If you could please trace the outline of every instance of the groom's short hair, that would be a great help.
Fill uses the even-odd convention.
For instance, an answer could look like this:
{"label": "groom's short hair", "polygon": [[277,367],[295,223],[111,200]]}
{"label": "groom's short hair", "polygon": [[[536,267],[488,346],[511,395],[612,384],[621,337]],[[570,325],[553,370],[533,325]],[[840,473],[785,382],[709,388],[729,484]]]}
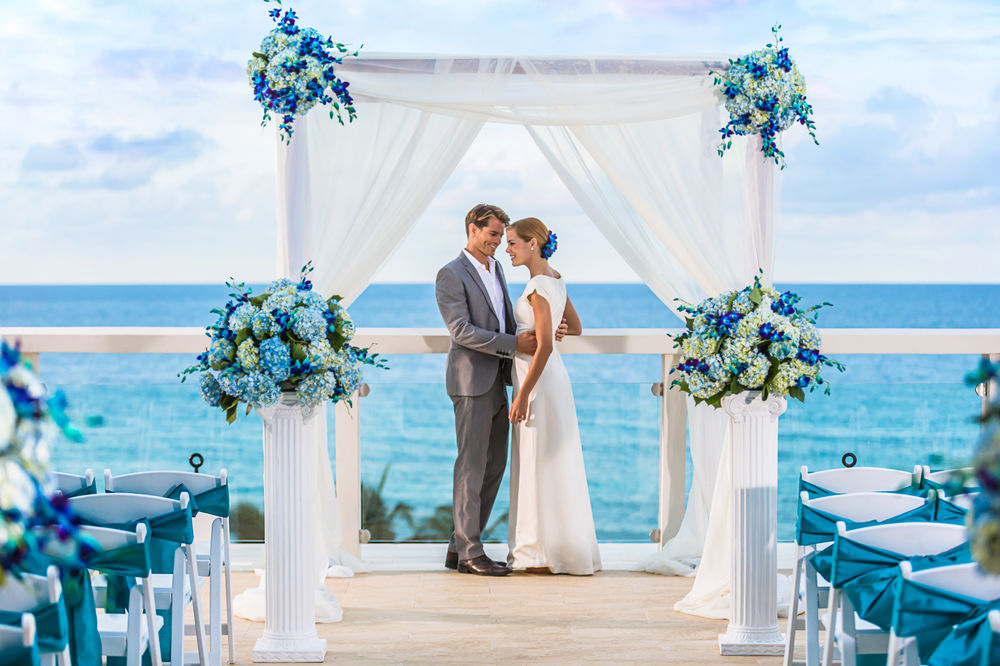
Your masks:
{"label": "groom's short hair", "polygon": [[504,212],[499,206],[481,203],[472,208],[467,214],[465,224],[466,231],[468,236],[470,224],[475,224],[477,228],[482,229],[487,225],[489,218],[495,217],[506,226],[510,223],[509,215]]}

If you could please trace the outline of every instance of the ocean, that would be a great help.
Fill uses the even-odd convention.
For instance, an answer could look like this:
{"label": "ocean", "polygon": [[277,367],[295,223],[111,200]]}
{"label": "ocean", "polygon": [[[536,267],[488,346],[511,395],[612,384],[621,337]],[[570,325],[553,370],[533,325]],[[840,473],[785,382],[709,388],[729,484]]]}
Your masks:
{"label": "ocean", "polygon": [[[825,371],[832,394],[811,393],[803,405],[792,399],[779,427],[779,539],[789,540],[794,534],[796,480],[802,464],[814,470],[840,465],[844,453],[855,453],[859,464],[908,468],[921,463],[940,469],[966,463],[976,443],[980,399],[962,380],[980,359],[966,355],[851,355],[840,358],[847,372]],[[243,417],[228,427],[221,412],[202,403],[195,380],[181,384],[176,374],[195,359],[180,355],[43,354],[40,363],[43,379],[67,392],[73,418],[87,437],[84,443],[59,442],[53,453],[53,467],[80,474],[87,467],[119,473],[159,468],[190,469],[188,459],[195,451],[205,457],[203,472],[227,468],[234,501],[262,504],[261,424],[256,416]],[[658,355],[568,355],[564,357],[573,382],[596,527],[601,541],[645,541],[658,520],[658,401],[649,388],[661,379]],[[439,506],[450,504],[455,446],[453,412],[444,388],[444,355],[393,355],[388,370],[366,369],[371,394],[361,400],[363,482],[374,487],[388,468],[381,495],[388,507],[403,509],[381,538],[407,541]],[[209,311],[225,301],[228,290],[224,285],[0,286],[0,326],[203,326],[215,320]],[[1000,328],[1000,285],[806,285],[776,285],[800,293],[804,305],[828,300],[835,305],[820,312],[819,328]],[[643,284],[570,284],[568,292],[586,328],[672,328],[682,324]],[[434,299],[433,285],[373,284],[349,308],[358,327],[443,327]],[[499,519],[507,509],[507,485],[505,481],[492,516]],[[506,539],[502,522],[492,536]],[[520,293],[522,286],[511,284],[512,296]]]}

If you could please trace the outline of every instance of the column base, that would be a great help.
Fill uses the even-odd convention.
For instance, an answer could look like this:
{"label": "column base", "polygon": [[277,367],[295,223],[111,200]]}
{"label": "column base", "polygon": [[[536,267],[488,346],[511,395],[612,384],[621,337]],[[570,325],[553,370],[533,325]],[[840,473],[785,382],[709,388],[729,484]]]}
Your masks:
{"label": "column base", "polygon": [[776,655],[783,655],[785,648],[785,637],[776,626],[768,628],[747,628],[737,629],[730,627],[725,634],[720,634],[718,639],[721,656]]}
{"label": "column base", "polygon": [[293,639],[286,639],[263,637],[256,641],[253,651],[253,662],[279,662],[283,663],[294,662],[302,663],[311,662],[324,662],[327,650],[327,641],[316,637]]}

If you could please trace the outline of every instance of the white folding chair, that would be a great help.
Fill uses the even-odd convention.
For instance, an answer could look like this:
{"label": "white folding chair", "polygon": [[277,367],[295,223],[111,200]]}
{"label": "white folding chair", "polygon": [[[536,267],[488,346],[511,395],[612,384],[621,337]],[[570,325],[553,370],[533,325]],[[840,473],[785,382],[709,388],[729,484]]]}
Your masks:
{"label": "white folding chair", "polygon": [[830,494],[839,494],[855,492],[892,492],[902,490],[920,482],[923,472],[923,467],[915,465],[912,472],[894,469],[877,467],[846,467],[810,472],[806,466],[800,467],[800,488],[806,483],[822,489]]}
{"label": "white folding chair", "polygon": [[[153,666],[162,666],[158,633],[164,621],[156,613],[152,578],[151,574],[136,579],[140,583],[130,589],[126,613],[105,612],[98,615],[98,631],[101,637],[102,654],[107,657],[126,657],[126,666],[140,666],[143,654],[148,647]],[[141,523],[136,526],[135,532],[91,526],[80,526],[80,532],[95,540],[106,552],[145,542],[147,535],[146,525]]]}
{"label": "white folding chair", "polygon": [[[210,610],[208,627],[210,663],[215,666],[221,663],[222,634],[226,634],[228,641],[228,661],[233,664],[235,656],[232,607],[230,556],[230,529],[227,504],[224,516],[216,516],[201,509],[195,520],[196,542],[197,560],[200,574],[208,579]],[[106,491],[111,492],[123,492],[163,496],[181,485],[191,492],[197,501],[198,496],[226,487],[228,483],[228,473],[224,468],[218,476],[202,473],[170,471],[152,471],[126,474],[114,476],[107,468],[104,473]],[[223,578],[225,583],[226,623],[221,622],[222,585]]]}
{"label": "white folding chair", "polygon": [[55,489],[67,497],[72,497],[85,492],[93,486],[95,479],[95,475],[93,470],[88,468],[83,475],[61,472],[52,472],[50,475],[54,483]]}
{"label": "white folding chair", "polygon": [[[804,663],[810,666],[818,666],[820,657],[818,608],[824,604],[829,585],[818,573],[813,565],[813,556],[828,545],[832,539],[832,529],[830,540],[812,545],[796,545],[796,561],[793,573],[792,596],[788,617],[784,662],[785,666],[798,662],[793,661],[796,631],[803,628],[806,633],[806,659]],[[925,504],[927,500],[918,496],[881,492],[860,492],[825,496],[811,499],[804,490],[800,495],[801,507],[815,510],[843,520],[855,522],[884,521],[916,509]],[[799,591],[804,581],[805,590],[803,595],[806,606],[805,619],[798,619]]]}
{"label": "white folding chair", "polygon": [[[925,585],[961,595],[987,603],[1000,599],[1000,576],[983,572],[977,563],[960,564],[915,571],[908,561],[900,562],[900,574],[906,579],[919,582]],[[920,661],[917,649],[918,640],[908,637],[898,637],[893,629],[890,633],[887,664],[895,665],[901,663],[905,666],[919,666]],[[994,633],[1000,632],[1000,611],[990,611],[989,620]]]}
{"label": "white folding chair", "polygon": [[[21,660],[25,658],[25,650],[35,651],[36,627],[34,616],[30,613],[21,613],[19,626],[0,625],[0,663],[5,663],[13,658]],[[30,660],[36,659],[38,655],[32,654]]]}
{"label": "white folding chair", "polygon": [[[170,609],[170,623],[171,635],[170,644],[171,666],[182,665],[189,662],[183,651],[184,635],[184,610],[189,602],[193,610],[198,651],[197,662],[204,665],[207,661],[203,623],[200,601],[198,575],[193,548],[188,544],[181,544],[174,551],[172,572],[166,574],[154,573],[151,577],[156,609]],[[85,521],[97,524],[119,524],[151,519],[187,508],[189,500],[187,493],[182,493],[179,500],[132,493],[110,493],[70,498],[70,504],[75,513]],[[156,537],[154,532],[148,537]],[[100,584],[95,584],[96,591]]]}
{"label": "white folding chair", "polygon": [[[848,530],[845,523],[837,522],[837,539],[848,539],[860,544],[894,552],[907,557],[916,557],[939,554],[953,549],[969,540],[965,526],[933,522],[893,523]],[[888,650],[889,633],[872,624],[858,618],[850,601],[837,587],[831,587],[828,606],[828,637],[824,647],[823,666],[832,666],[834,645],[839,646],[842,666],[855,666],[858,654],[886,654]]]}
{"label": "white folding chair", "polygon": [[964,487],[969,488],[974,488],[978,487],[978,483],[971,474],[973,468],[958,468],[943,470],[932,472],[929,466],[925,465],[922,468],[923,479],[931,484],[932,487],[940,487],[948,484],[957,473],[962,473],[965,477]]}
{"label": "white folding chair", "polygon": [[[9,575],[0,587],[0,610],[22,613],[31,613],[43,605],[60,603],[62,591],[58,570],[55,566],[48,566],[45,576],[22,574],[20,579]],[[59,652],[41,652],[41,662],[43,666],[52,665],[57,663],[61,666],[70,666],[69,645]]]}

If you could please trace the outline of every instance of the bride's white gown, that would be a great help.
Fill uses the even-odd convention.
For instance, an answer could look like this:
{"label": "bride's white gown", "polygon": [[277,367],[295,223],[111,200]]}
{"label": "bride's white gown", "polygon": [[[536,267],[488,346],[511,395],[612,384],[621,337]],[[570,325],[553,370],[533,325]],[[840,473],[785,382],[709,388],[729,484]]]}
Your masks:
{"label": "bride's white gown", "polygon": [[[589,496],[575,407],[570,380],[558,350],[553,346],[553,350],[529,399],[526,420],[513,428],[512,438],[509,531],[510,563],[513,568],[548,567],[555,573],[588,575],[600,570],[601,564]],[[553,328],[561,321],[566,301],[566,289],[563,279],[540,275],[530,279],[514,307],[518,333],[535,328],[533,309],[527,297],[536,292],[549,303]],[[515,393],[527,374],[532,356],[517,353],[515,357],[513,378]]]}

